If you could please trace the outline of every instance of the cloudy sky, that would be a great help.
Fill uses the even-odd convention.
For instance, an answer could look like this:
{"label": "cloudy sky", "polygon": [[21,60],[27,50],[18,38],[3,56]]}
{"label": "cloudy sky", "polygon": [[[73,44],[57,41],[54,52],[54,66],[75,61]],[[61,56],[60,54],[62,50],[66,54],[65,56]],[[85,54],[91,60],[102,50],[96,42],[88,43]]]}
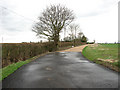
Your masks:
{"label": "cloudy sky", "polygon": [[[120,0],[0,0],[0,42],[2,42],[2,36],[3,38],[3,42],[6,43],[11,43],[30,42],[30,41],[35,42],[40,41],[41,39],[37,37],[35,33],[31,31],[32,26],[34,25],[34,21],[36,21],[41,12],[48,6],[52,4],[60,4],[64,5],[70,9],[73,10],[76,16],[75,24],[76,23],[80,25],[80,28],[85,35],[86,36],[88,37],[89,41],[93,41],[95,38],[96,42],[117,42],[118,40],[118,3]],[[64,35],[61,34],[61,39]]]}

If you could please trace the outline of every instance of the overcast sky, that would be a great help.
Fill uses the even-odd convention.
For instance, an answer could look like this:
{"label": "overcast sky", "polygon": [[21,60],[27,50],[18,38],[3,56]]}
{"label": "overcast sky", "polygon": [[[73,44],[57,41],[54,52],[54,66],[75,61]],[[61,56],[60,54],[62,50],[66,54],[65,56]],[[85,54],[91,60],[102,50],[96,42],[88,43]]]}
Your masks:
{"label": "overcast sky", "polygon": [[[3,42],[6,43],[11,43],[30,42],[30,41],[35,42],[40,41],[41,39],[37,37],[35,33],[31,31],[32,26],[34,25],[34,21],[36,21],[41,12],[45,9],[46,9],[46,6],[50,6],[52,4],[60,4],[64,5],[70,9],[73,10],[76,16],[75,23],[79,24],[82,31],[89,40],[90,41],[96,40],[96,42],[117,42],[118,40],[118,1],[120,1],[120,0],[0,0],[0,22],[1,20],[0,27],[0,42],[2,42],[2,36],[3,38]],[[65,35],[61,34],[61,38]]]}

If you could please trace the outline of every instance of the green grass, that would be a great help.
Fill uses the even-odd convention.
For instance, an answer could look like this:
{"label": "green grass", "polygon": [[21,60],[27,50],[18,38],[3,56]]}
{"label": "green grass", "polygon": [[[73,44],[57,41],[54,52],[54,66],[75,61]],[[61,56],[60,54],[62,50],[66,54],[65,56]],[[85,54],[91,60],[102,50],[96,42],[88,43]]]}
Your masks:
{"label": "green grass", "polygon": [[7,77],[9,75],[16,71],[16,70],[25,64],[26,64],[37,58],[39,56],[36,56],[34,57],[24,61],[20,61],[16,63],[11,64],[1,69],[0,70],[0,76],[3,76],[1,77],[0,77],[0,81]]}
{"label": "green grass", "polygon": [[[83,55],[88,59],[92,61],[96,61],[98,64],[99,62],[97,62],[98,58],[99,59],[105,59],[103,60],[109,59],[118,60],[118,44],[98,44],[98,46],[93,46],[95,47],[89,46],[85,47],[82,52]],[[114,64],[112,65],[118,66],[118,62],[115,62],[111,64]]]}

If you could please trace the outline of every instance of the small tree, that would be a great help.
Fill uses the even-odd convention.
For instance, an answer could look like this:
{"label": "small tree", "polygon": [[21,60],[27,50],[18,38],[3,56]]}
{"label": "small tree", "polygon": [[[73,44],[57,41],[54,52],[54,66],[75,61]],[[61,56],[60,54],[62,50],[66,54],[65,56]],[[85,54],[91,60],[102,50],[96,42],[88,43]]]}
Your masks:
{"label": "small tree", "polygon": [[87,42],[87,36],[86,38],[84,34],[81,39],[81,42]]}
{"label": "small tree", "polygon": [[73,11],[72,11],[67,8],[63,6],[59,5],[55,6],[57,5],[50,5],[52,6],[45,8],[47,9],[43,11],[41,15],[38,19],[39,19],[39,22],[35,24],[32,30],[37,33],[37,36],[50,40],[53,40],[54,42],[55,47],[59,46],[58,45],[60,34],[61,30],[72,22],[74,19]]}

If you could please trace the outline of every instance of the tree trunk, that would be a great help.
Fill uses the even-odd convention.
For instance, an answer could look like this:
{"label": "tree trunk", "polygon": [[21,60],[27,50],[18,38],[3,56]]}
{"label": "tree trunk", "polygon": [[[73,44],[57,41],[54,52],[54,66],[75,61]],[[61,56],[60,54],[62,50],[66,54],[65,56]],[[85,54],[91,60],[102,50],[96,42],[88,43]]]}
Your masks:
{"label": "tree trunk", "polygon": [[59,49],[58,48],[59,36],[55,36],[54,41],[55,50]]}

